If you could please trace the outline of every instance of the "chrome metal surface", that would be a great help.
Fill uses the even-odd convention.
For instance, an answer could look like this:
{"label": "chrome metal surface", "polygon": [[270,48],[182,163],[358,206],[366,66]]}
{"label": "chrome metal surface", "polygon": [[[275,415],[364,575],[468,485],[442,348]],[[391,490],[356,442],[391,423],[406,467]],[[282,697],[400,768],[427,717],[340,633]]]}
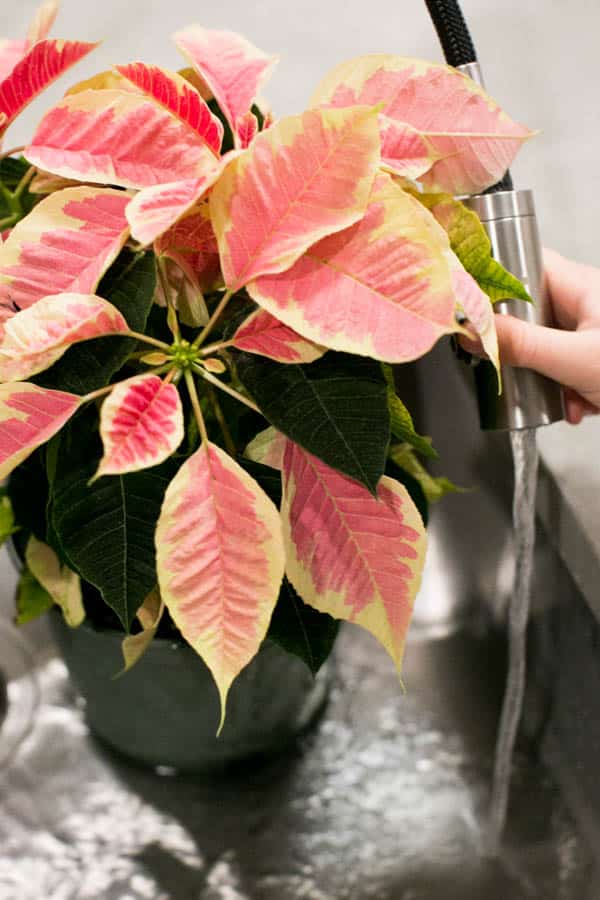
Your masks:
{"label": "chrome metal surface", "polygon": [[205,779],[158,777],[103,752],[90,736],[61,662],[51,659],[39,670],[45,698],[34,731],[10,768],[0,773],[0,900],[311,900],[586,900],[594,866],[550,782],[539,767],[521,755],[514,774],[511,813],[502,858],[492,862],[481,857],[481,824],[487,805],[503,667],[497,645],[460,635],[441,640],[408,644],[403,675],[408,693],[402,695],[392,664],[366,633],[350,628],[341,633],[338,649],[338,683],[320,727],[287,755],[262,768],[242,767],[224,777]]}
{"label": "chrome metal surface", "polygon": [[476,60],[475,62],[471,62],[455,67],[461,72],[469,77],[482,87],[484,87],[484,83],[483,76],[480,65]]}
{"label": "chrome metal surface", "polygon": [[[545,325],[552,325],[552,312],[544,279],[540,243],[532,191],[508,191],[473,197],[464,202],[480,216],[491,242],[493,256],[523,282],[535,304],[512,300],[495,303],[496,314],[515,316],[525,321]],[[481,422],[483,429],[510,430],[547,425],[564,418],[562,391],[556,383],[530,370],[502,366],[503,393],[498,396],[496,377],[490,362],[481,362],[475,368]]]}

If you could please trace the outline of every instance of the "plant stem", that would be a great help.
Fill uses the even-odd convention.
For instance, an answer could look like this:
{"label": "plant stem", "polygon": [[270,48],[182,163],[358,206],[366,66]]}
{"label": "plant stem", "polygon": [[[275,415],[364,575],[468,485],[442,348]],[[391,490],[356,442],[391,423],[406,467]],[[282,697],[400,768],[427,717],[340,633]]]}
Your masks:
{"label": "plant stem", "polygon": [[209,320],[193,343],[193,347],[200,347],[203,342],[212,329],[233,295],[233,290],[228,290],[223,296],[214,311]]}
{"label": "plant stem", "polygon": [[208,395],[216,418],[221,430],[226,448],[230,455],[236,457],[237,450],[220,404],[216,392],[213,388],[209,388]]}
{"label": "plant stem", "polygon": [[25,149],[25,145],[15,147],[11,149],[0,154],[0,161],[21,152]]}
{"label": "plant stem", "polygon": [[208,435],[197,392],[196,387],[192,373],[188,369],[185,373],[185,379],[193,409],[203,443],[208,444]]}
{"label": "plant stem", "polygon": [[166,352],[171,352],[171,347],[167,344],[159,340],[143,334],[133,331],[128,331],[126,335],[139,341],[158,347]]}
{"label": "plant stem", "polygon": [[82,397],[82,402],[85,403],[93,401],[109,393],[116,387],[116,383],[99,389],[88,394]]}
{"label": "plant stem", "polygon": [[221,350],[228,348],[234,344],[234,340],[229,340],[227,341],[217,342],[204,346],[201,351],[201,356],[206,357],[211,355]]}
{"label": "plant stem", "polygon": [[32,179],[36,171],[36,166],[30,166],[18,184],[14,192],[13,193],[13,197],[15,200],[19,200],[23,192],[29,183]]}
{"label": "plant stem", "polygon": [[215,377],[200,366],[193,365],[194,371],[210,383],[236,399],[254,411],[260,414],[260,409],[248,398]]}

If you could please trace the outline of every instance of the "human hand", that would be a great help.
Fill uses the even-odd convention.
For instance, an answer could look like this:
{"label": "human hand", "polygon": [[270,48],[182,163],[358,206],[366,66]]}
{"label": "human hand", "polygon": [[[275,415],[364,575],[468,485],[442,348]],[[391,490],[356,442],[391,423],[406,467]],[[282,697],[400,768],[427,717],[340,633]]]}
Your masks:
{"label": "human hand", "polygon": [[[549,328],[529,323],[512,316],[498,315],[496,321],[501,360],[508,365],[533,369],[565,386],[565,401],[567,420],[572,424],[578,424],[584,416],[600,412],[600,269],[574,262],[553,251],[544,250],[544,268],[554,316],[558,328]],[[481,345],[461,338],[461,344],[470,352],[481,353]]]}

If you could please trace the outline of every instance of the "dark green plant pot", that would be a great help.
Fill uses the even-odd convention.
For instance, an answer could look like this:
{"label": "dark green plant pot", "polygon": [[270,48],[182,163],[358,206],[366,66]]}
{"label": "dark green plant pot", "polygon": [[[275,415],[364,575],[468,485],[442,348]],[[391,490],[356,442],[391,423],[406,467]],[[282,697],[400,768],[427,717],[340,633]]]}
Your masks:
{"label": "dark green plant pot", "polygon": [[226,722],[219,738],[215,736],[219,720],[219,704],[217,690],[207,667],[192,649],[182,642],[156,637],[140,661],[130,671],[115,679],[122,666],[121,643],[123,635],[113,630],[95,628],[87,622],[75,630],[66,626],[59,611],[50,614],[53,633],[75,685],[86,701],[86,719],[93,733],[112,748],[136,762],[153,767],[167,767],[182,771],[210,771],[250,757],[276,754],[288,746],[314,719],[326,700],[330,679],[326,665],[315,680],[304,664],[269,641],[264,643],[256,658],[246,667],[232,686],[228,701]]}

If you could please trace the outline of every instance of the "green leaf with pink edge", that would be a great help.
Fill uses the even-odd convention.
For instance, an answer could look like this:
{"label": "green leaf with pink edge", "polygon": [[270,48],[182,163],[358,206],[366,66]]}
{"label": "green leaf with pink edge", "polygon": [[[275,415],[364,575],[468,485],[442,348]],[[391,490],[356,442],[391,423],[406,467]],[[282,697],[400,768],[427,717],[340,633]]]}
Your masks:
{"label": "green leaf with pink edge", "polygon": [[68,626],[74,628],[79,626],[85,618],[85,610],[83,604],[80,578],[77,574],[62,564],[53,549],[32,535],[29,540],[25,554],[25,562],[29,570],[42,587],[48,592],[54,602],[61,608],[64,619]]}
{"label": "green leaf with pink edge", "polygon": [[0,84],[0,112],[7,117],[0,129],[0,134],[5,131],[18,114],[42,91],[61,75],[95,48],[98,44],[75,41],[43,40],[31,47]]}
{"label": "green leaf with pink edge", "polygon": [[23,219],[14,227],[5,243],[0,246],[0,326],[18,311],[29,307],[43,297],[60,293],[92,293],[106,270],[116,258],[127,239],[130,230],[124,212],[129,199],[123,191],[93,187],[78,187],[64,189],[44,199]]}
{"label": "green leaf with pink edge", "polygon": [[72,344],[101,336],[128,332],[129,328],[125,318],[112,305],[98,296],[86,294],[63,293],[43,298],[6,321],[3,335],[0,339],[0,382],[7,382],[24,380],[48,368],[61,357]]}
{"label": "green leaf with pink edge", "polygon": [[428,502],[433,503],[438,501],[450,493],[466,493],[471,489],[458,486],[445,476],[432,476],[418,459],[412,447],[407,443],[402,443],[390,447],[389,457],[397,466],[409,474],[419,483]]}
{"label": "green leaf with pink edge", "polygon": [[29,383],[14,383],[0,386],[0,482],[6,477],[38,447],[47,441],[63,427],[80,406],[81,398],[72,394],[44,389]]}
{"label": "green leaf with pink edge", "polygon": [[384,148],[387,139],[385,133],[395,121],[403,130],[407,124],[416,129],[429,144],[438,158],[420,178],[427,189],[446,191],[452,194],[476,194],[499,181],[511,164],[523,143],[532,136],[532,132],[509,118],[492,98],[469,77],[450,67],[416,59],[384,54],[373,54],[352,59],[338,66],[320,83],[311,101],[312,106],[345,107],[356,104],[384,104],[381,112],[384,117]]}
{"label": "green leaf with pink edge", "polygon": [[419,203],[383,173],[375,181],[364,217],[351,228],[327,237],[315,244],[287,271],[258,278],[247,286],[248,293],[262,307],[301,335],[317,344],[333,349],[395,363],[411,361],[425,354],[441,336],[456,332],[454,292],[447,258],[448,242],[442,229],[432,230]]}
{"label": "green leaf with pink edge", "polygon": [[376,113],[372,108],[356,107],[342,110],[313,110],[283,119],[255,138],[250,147],[227,166],[210,194],[210,212],[219,247],[223,275],[227,288],[236,290],[259,276],[283,271],[291,266],[310,246],[323,237],[348,227],[361,219],[366,208],[372,184],[379,162],[379,139]]}
{"label": "green leaf with pink edge", "polygon": [[145,374],[118,383],[101,406],[100,431],[104,448],[104,453],[94,479],[107,475],[114,475],[137,471],[157,465],[164,461],[176,451],[184,437],[184,420],[179,391],[173,384],[164,382],[157,375]]}
{"label": "green leaf with pink edge", "polygon": [[286,557],[286,575],[302,599],[320,611],[361,626],[370,632],[387,651],[400,671],[405,641],[425,560],[426,534],[422,520],[404,485],[387,476],[383,477],[378,486],[377,497],[373,497],[365,488],[330,468],[288,440],[284,456],[282,517]]}
{"label": "green leaf with pink edge", "polygon": [[428,194],[415,191],[413,195],[429,210],[448,234],[451,247],[465,269],[477,282],[493,303],[507,299],[520,299],[532,303],[532,299],[521,281],[505,269],[492,255],[491,243],[485,229],[476,213],[448,194]]}
{"label": "green leaf with pink edge", "polygon": [[96,90],[88,89],[65,97],[44,116],[25,152],[27,160],[37,167],[65,178],[137,189],[183,180],[200,178],[215,168],[216,156],[194,127],[178,118],[171,112],[144,95],[117,89]]}
{"label": "green leaf with pink edge", "polygon": [[279,515],[275,506],[250,475],[216,445],[205,443],[181,468],[167,490],[156,532],[157,566],[161,595],[175,623],[185,638],[204,660],[214,677],[221,701],[220,732],[225,720],[227,696],[232,682],[257,652],[266,634],[282,581],[284,566],[284,552]]}
{"label": "green leaf with pink edge", "polygon": [[277,61],[277,57],[265,54],[236,32],[211,30],[194,25],[176,33],[173,38],[178,48],[192,64],[197,74],[213,96],[231,128],[237,147],[247,146],[249,133],[247,115]]}
{"label": "green leaf with pink edge", "polygon": [[264,310],[260,309],[250,314],[238,328],[231,339],[232,344],[238,349],[258,354],[283,363],[310,363],[324,355],[325,349],[305,339]]}

